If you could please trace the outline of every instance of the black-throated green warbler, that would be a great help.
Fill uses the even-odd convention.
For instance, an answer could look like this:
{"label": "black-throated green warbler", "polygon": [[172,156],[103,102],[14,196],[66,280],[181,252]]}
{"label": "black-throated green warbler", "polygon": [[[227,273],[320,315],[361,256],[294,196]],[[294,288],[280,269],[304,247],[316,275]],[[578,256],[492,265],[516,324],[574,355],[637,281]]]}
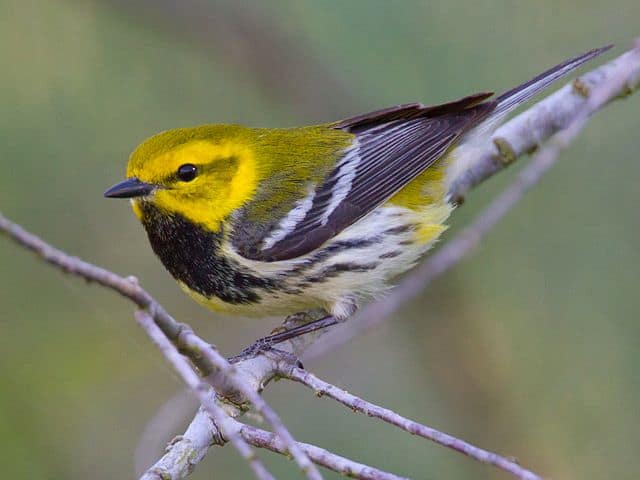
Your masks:
{"label": "black-throated green warbler", "polygon": [[563,63],[490,101],[490,93],[480,93],[449,103],[429,107],[418,104],[401,105],[328,124],[290,129],[258,129],[232,125],[209,125],[165,131],[145,141],[132,153],[127,170],[127,179],[104,192],[107,197],[130,198],[134,211],[146,230],[154,251],[183,289],[202,304],[216,310],[250,316],[284,314],[321,307],[340,320],[350,315],[360,300],[384,292],[390,278],[410,268],[429,248],[445,229],[444,224],[453,207],[447,199],[447,167],[468,149],[458,148],[473,143],[479,136],[490,135],[505,114],[555,81],[607,49],[596,49]]}

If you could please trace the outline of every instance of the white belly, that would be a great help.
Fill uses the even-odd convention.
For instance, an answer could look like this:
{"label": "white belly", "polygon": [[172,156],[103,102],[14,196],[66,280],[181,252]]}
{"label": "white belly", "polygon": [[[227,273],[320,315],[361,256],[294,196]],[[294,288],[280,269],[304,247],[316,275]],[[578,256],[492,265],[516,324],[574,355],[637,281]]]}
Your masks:
{"label": "white belly", "polygon": [[195,295],[196,299],[208,307],[225,312],[248,316],[286,315],[307,309],[321,307],[339,317],[346,317],[352,312],[353,305],[380,294],[388,288],[390,279],[412,267],[416,262],[433,244],[445,229],[444,223],[453,208],[449,204],[439,203],[417,211],[402,207],[387,205],[382,206],[343,231],[314,252],[295,259],[277,262],[261,262],[246,259],[235,252],[229,245],[225,245],[225,252],[248,269],[258,274],[281,279],[286,286],[284,290],[266,291],[261,294],[260,302],[253,304],[230,305],[217,299],[209,299]]}

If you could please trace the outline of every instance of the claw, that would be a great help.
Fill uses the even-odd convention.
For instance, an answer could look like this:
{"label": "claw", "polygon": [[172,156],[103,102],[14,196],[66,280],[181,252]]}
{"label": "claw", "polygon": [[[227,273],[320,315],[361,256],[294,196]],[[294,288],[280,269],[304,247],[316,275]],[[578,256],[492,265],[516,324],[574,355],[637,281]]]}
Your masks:
{"label": "claw", "polygon": [[270,337],[265,337],[258,340],[248,347],[242,350],[239,354],[229,358],[230,363],[236,363],[253,358],[261,354],[268,353],[276,354],[284,361],[288,364],[293,365],[304,370],[304,366],[298,357],[292,353],[281,349],[275,348],[270,340]]}

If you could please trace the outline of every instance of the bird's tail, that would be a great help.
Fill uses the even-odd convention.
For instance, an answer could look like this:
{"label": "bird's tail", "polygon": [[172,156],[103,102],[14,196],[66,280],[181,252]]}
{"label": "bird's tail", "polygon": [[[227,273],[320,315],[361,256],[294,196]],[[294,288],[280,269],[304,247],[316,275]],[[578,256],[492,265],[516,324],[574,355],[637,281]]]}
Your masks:
{"label": "bird's tail", "polygon": [[604,47],[592,50],[565,61],[538,75],[530,80],[515,87],[503,93],[491,101],[496,105],[495,109],[489,114],[485,120],[468,132],[461,143],[472,145],[484,139],[494,131],[504,120],[507,115],[520,105],[538,94],[548,87],[557,80],[567,75],[588,61],[609,50],[614,45],[609,45]]}
{"label": "bird's tail", "polygon": [[500,123],[506,115],[520,105],[544,90],[557,80],[567,75],[585,63],[599,55],[609,50],[614,45],[609,45],[604,47],[592,50],[565,61],[538,75],[530,80],[511,89],[503,93],[493,100],[498,104],[490,116],[489,122],[493,127]]}
{"label": "bird's tail", "polygon": [[588,61],[609,50],[614,45],[609,45],[604,47],[592,50],[565,61],[538,75],[530,80],[515,87],[503,93],[491,101],[495,104],[494,110],[479,124],[467,133],[461,141],[455,160],[451,162],[448,177],[450,183],[474,160],[473,150],[480,142],[484,142],[503,121],[507,115],[520,105],[541,92],[557,80],[567,75]]}

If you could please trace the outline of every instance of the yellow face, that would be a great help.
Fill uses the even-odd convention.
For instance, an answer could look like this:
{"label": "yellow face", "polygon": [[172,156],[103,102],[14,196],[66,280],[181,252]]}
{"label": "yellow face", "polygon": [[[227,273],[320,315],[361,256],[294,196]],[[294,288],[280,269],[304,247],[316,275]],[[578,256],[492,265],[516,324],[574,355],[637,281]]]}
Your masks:
{"label": "yellow face", "polygon": [[[252,197],[258,185],[259,177],[253,149],[241,138],[234,136],[226,139],[213,139],[193,138],[174,146],[163,145],[166,148],[152,148],[145,142],[132,155],[127,168],[127,179],[134,179],[151,186],[149,194],[132,199],[132,205],[136,215],[141,216],[140,202],[152,202],[156,207],[171,213],[178,213],[193,222],[198,223],[214,231],[218,231],[224,218],[241,206]],[[171,131],[160,135],[171,135]]]}
{"label": "yellow face", "polygon": [[131,155],[127,170],[127,179],[104,192],[106,197],[131,199],[134,211],[140,218],[142,213],[141,204],[150,203],[167,212],[178,214],[213,231],[220,231],[220,226],[230,214],[254,198],[259,187],[266,193],[260,202],[253,204],[252,219],[270,219],[276,210],[281,214],[286,214],[288,202],[308,195],[308,184],[319,184],[332,170],[344,151],[353,143],[354,135],[322,125],[295,129],[254,129],[232,125],[206,125],[198,127],[175,129],[158,134],[143,142]]}

